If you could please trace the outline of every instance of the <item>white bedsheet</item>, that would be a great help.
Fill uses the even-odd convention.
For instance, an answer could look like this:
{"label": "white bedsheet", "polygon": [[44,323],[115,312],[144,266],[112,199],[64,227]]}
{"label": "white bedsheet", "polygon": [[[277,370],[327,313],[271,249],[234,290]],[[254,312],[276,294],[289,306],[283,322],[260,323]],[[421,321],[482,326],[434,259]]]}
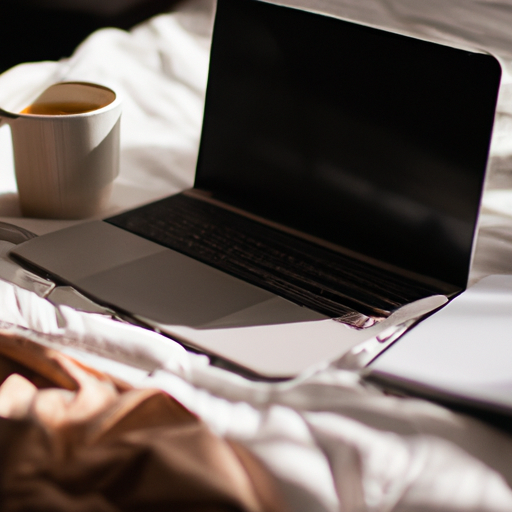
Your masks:
{"label": "white bedsheet", "polygon": [[[261,458],[278,478],[293,511],[512,511],[512,437],[474,419],[422,400],[392,397],[361,383],[356,374],[331,367],[306,378],[279,384],[256,383],[209,365],[205,356],[191,354],[169,339],[96,313],[81,312],[65,306],[57,307],[44,298],[49,289],[33,284],[1,257],[9,244],[1,244],[0,255],[0,321],[58,337],[38,337],[38,341],[58,347],[93,366],[108,371],[138,386],[161,387],[205,420],[215,432],[243,442]],[[111,29],[100,30],[86,40],[69,60],[21,65],[0,76],[0,104],[6,109],[23,107],[46,84],[62,80],[88,80],[110,85],[124,97],[121,173],[115,184],[110,213],[175,192],[192,184],[201,122],[213,7],[211,0],[193,0],[182,3],[176,12],[161,15],[128,32]],[[470,0],[316,0],[314,8],[372,24],[490,51],[500,58],[504,72],[477,249],[471,275],[472,283],[487,274],[512,272],[512,96],[510,69],[512,58],[512,4],[504,1]],[[8,128],[0,130],[0,216],[41,234],[69,223],[19,218]],[[312,6],[311,0],[303,0],[302,5]]]}

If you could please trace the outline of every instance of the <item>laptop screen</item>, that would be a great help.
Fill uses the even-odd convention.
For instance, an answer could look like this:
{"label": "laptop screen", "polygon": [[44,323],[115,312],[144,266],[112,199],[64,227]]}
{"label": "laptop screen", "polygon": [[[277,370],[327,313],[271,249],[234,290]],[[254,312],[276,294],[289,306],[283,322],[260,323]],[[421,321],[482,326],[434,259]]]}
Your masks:
{"label": "laptop screen", "polygon": [[312,13],[252,0],[218,0],[202,133],[195,187],[213,193],[213,197],[268,219],[391,264],[464,288],[467,281],[500,79],[500,66],[492,56],[456,49]]}

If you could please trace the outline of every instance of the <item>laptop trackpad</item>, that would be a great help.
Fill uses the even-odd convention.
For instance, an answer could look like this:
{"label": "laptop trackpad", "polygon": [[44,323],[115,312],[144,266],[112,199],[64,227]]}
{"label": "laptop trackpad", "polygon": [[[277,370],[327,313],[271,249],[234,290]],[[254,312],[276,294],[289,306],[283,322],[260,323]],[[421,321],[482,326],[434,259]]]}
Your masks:
{"label": "laptop trackpad", "polygon": [[325,318],[307,308],[301,307],[273,294],[175,251],[166,248],[101,221],[91,221],[33,239],[17,246],[11,253],[70,284],[102,303],[160,324],[202,327],[241,326],[296,322]]}
{"label": "laptop trackpad", "polygon": [[272,293],[265,291],[172,250],[165,250],[83,278],[74,283],[85,292],[101,299],[101,301],[142,317],[146,317],[160,323],[198,327],[275,297]]}

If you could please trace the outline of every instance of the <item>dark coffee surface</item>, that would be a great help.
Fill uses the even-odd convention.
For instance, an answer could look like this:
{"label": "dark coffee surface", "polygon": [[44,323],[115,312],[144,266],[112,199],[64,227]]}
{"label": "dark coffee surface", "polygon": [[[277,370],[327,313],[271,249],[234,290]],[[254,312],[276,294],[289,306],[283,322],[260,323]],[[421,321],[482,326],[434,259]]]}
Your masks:
{"label": "dark coffee surface", "polygon": [[24,114],[47,115],[69,115],[83,113],[93,111],[103,107],[105,105],[87,102],[77,102],[45,103],[38,103],[27,107],[20,112]]}

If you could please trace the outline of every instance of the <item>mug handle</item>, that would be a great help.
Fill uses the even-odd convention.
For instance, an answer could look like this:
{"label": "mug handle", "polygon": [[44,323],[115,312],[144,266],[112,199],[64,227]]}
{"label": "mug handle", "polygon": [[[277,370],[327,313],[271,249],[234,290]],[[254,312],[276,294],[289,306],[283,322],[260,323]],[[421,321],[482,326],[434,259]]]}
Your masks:
{"label": "mug handle", "polygon": [[0,108],[0,127],[4,124],[9,123],[9,121],[16,119],[20,116],[19,115],[3,110],[5,109]]}

